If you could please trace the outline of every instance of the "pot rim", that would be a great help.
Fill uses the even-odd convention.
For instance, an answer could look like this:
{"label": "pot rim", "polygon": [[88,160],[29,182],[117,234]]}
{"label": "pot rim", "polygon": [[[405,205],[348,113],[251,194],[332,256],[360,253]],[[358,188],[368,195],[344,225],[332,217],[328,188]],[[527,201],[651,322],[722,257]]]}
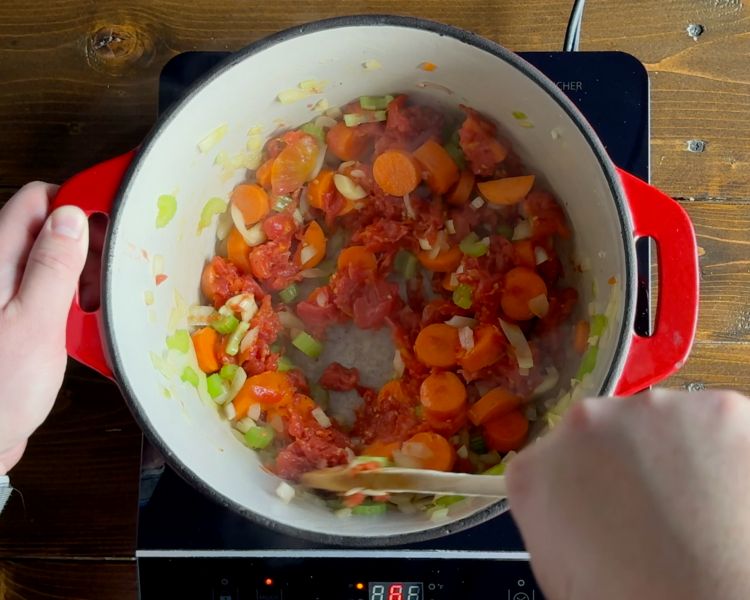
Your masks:
{"label": "pot rim", "polygon": [[118,385],[140,427],[174,470],[192,486],[223,506],[277,532],[314,542],[339,546],[362,547],[396,546],[426,541],[469,529],[509,510],[508,499],[503,499],[476,513],[445,525],[438,525],[416,532],[396,535],[362,536],[322,533],[295,527],[267,518],[228,498],[206,483],[172,452],[141,408],[129,380],[121,366],[124,362],[112,335],[114,319],[110,304],[112,281],[113,248],[124,199],[141,164],[158,137],[191,98],[220,75],[251,56],[283,42],[312,33],[349,27],[389,26],[426,31],[452,38],[486,52],[518,69],[551,96],[576,125],[590,146],[607,180],[617,211],[625,253],[626,282],[624,296],[626,316],[621,325],[613,360],[600,388],[599,395],[613,391],[631,339],[634,300],[633,287],[635,276],[631,238],[632,226],[623,191],[614,166],[598,136],[583,115],[552,81],[524,59],[496,43],[477,34],[450,25],[415,17],[376,14],[342,16],[315,21],[286,29],[263,38],[233,53],[190,86],[185,95],[160,116],[142,143],[139,151],[124,176],[113,205],[107,235],[102,272],[102,309],[105,347]]}

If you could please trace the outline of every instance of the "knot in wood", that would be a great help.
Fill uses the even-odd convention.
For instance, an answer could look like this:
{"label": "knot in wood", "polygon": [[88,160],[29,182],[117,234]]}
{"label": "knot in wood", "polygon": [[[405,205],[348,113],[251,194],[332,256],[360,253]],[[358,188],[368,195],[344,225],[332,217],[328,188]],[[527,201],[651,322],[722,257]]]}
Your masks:
{"label": "knot in wood", "polygon": [[86,47],[87,58],[90,65],[97,70],[114,74],[124,71],[131,67],[147,65],[152,60],[154,47],[152,39],[143,31],[131,24],[125,23],[121,24],[98,24],[88,36]]}

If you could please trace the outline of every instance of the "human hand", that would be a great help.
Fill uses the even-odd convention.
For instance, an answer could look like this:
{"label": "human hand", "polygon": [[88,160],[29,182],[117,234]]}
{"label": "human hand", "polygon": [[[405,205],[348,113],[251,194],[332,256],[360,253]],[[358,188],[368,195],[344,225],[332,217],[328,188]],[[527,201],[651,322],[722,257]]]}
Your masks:
{"label": "human hand", "polygon": [[14,195],[0,211],[0,381],[2,385],[0,396],[0,476],[4,474],[18,462],[26,445],[26,440],[48,415],[61,385],[66,363],[66,324],[71,302],[85,261],[88,242],[88,222],[80,208],[69,206],[61,207],[48,216],[50,200],[56,192],[57,186],[35,181],[26,185]]}
{"label": "human hand", "polygon": [[575,406],[557,428],[518,455],[509,465],[507,479],[511,507],[531,556],[532,567],[546,596],[551,600],[570,599],[583,600],[604,598],[611,600],[750,598],[750,571],[746,566],[750,548],[750,511],[747,507],[750,490],[750,400],[734,392],[682,393],[656,390],[627,399],[601,398],[585,400]]}

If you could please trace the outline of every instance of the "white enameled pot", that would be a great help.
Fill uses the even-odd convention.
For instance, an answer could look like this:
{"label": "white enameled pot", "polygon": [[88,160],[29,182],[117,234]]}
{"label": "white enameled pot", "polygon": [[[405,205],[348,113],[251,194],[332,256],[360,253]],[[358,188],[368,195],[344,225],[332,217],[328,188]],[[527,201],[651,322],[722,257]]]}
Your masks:
{"label": "white enameled pot", "polygon": [[[101,310],[86,314],[75,300],[68,324],[68,353],[116,380],[145,433],[183,477],[217,501],[267,526],[320,541],[357,545],[386,545],[436,537],[480,523],[507,509],[507,503],[474,499],[454,505],[446,522],[434,523],[425,515],[393,513],[384,518],[339,518],[317,503],[296,499],[287,505],[276,496],[278,478],[260,469],[256,456],[233,436],[228,425],[191,387],[156,370],[149,353],[162,354],[170,328],[184,325],[184,314],[174,308],[177,295],[188,304],[199,303],[199,281],[204,262],[215,253],[215,225],[196,234],[201,209],[209,197],[225,197],[244,176],[242,168],[226,179],[214,161],[219,151],[231,156],[245,151],[249,132],[259,126],[265,136],[280,126],[295,126],[310,120],[320,99],[335,107],[359,96],[402,92],[453,110],[462,102],[495,119],[526,165],[560,198],[573,228],[577,255],[591,266],[580,278],[581,307],[610,312],[610,325],[600,341],[596,368],[579,392],[591,395],[626,394],[639,390],[673,373],[685,360],[694,336],[697,313],[698,276],[695,239],[691,223],[678,204],[645,183],[617,170],[584,117],[544,75],[513,53],[481,37],[447,26],[417,19],[386,16],[354,16],[317,22],[281,32],[242,50],[216,68],[160,119],[139,150],[100,164],[74,177],[62,188],[56,204],[76,203],[89,213],[102,212],[110,217],[102,268]],[[660,287],[655,335],[644,339],[633,334],[636,293],[635,240],[643,236],[654,237],[659,247]],[[177,214],[167,227],[155,228],[157,198],[165,193],[177,196]],[[312,80],[323,89],[296,102],[281,104],[276,95]],[[201,153],[196,144],[224,122],[228,125],[226,136],[209,152]],[[523,127],[512,114],[520,110],[527,116]],[[437,66],[432,72],[418,68],[424,60]]]}

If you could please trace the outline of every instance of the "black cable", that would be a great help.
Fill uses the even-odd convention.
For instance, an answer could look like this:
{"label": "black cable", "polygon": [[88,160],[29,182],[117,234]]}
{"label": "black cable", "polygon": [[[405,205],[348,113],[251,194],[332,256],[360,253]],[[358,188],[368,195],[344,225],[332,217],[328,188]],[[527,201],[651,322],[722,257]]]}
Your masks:
{"label": "black cable", "polygon": [[569,52],[578,51],[580,39],[581,24],[582,20],[585,3],[585,0],[575,0],[569,19],[566,31],[563,50]]}

